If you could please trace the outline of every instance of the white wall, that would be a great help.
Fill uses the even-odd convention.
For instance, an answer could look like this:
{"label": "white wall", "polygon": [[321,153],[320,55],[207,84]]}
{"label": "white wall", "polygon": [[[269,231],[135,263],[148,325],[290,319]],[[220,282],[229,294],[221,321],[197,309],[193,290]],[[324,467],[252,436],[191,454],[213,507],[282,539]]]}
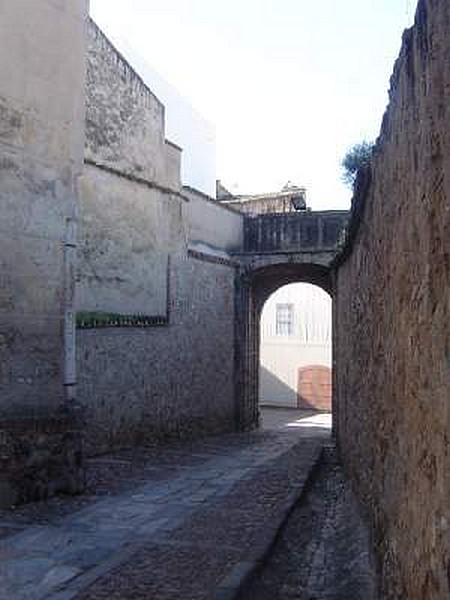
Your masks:
{"label": "white wall", "polygon": [[185,216],[189,246],[193,249],[197,246],[205,245],[213,249],[229,252],[241,248],[243,244],[243,215],[235,211],[228,209],[219,203],[214,202],[191,190],[185,190],[184,194],[190,198],[190,202],[184,204],[182,208]]}
{"label": "white wall", "polygon": [[[294,283],[283,287],[273,293],[264,306],[261,317],[260,378],[260,403],[283,406],[297,406],[297,380],[299,367],[311,365],[323,365],[331,368],[332,360],[331,299],[328,294],[316,286],[300,283]],[[287,336],[276,335],[276,307],[277,303],[289,303],[294,305],[294,324],[293,335]]]}

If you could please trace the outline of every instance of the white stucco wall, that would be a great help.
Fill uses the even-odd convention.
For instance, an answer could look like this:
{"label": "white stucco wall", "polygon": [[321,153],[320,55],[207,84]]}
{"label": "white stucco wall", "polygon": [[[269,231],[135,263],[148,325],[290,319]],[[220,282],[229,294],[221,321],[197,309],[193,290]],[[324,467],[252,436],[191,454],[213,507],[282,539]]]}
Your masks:
{"label": "white stucco wall", "polygon": [[[331,299],[329,295],[318,287],[307,284],[297,283],[281,287],[267,300],[261,316],[260,379],[260,403],[283,406],[297,406],[297,390],[298,368],[311,365],[323,365],[331,368],[332,360]],[[285,336],[276,334],[276,307],[278,303],[294,305],[293,335]]]}
{"label": "white stucco wall", "polygon": [[228,252],[242,248],[243,242],[243,215],[236,211],[227,208],[194,190],[183,189],[183,193],[191,200],[182,207],[187,227],[188,245],[193,248],[201,244],[205,244],[213,249],[221,250]]}

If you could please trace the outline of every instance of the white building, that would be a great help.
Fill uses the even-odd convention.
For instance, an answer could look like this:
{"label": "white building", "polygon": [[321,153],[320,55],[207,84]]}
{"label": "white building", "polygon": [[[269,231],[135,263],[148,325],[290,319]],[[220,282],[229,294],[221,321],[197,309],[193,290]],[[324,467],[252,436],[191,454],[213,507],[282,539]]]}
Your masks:
{"label": "white building", "polygon": [[313,407],[325,410],[330,410],[331,393],[332,338],[331,321],[331,297],[319,287],[303,283],[295,283],[284,286],[272,294],[266,302],[261,315],[260,380],[260,403],[265,405],[297,407]]}

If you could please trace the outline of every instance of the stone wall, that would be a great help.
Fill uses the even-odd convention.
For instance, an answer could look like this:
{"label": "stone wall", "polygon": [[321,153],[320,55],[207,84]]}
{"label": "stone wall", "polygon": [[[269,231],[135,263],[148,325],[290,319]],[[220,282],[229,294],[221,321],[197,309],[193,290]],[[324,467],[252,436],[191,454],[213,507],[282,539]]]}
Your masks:
{"label": "stone wall", "polygon": [[233,379],[233,326],[234,312],[233,299],[234,269],[226,265],[205,262],[197,258],[179,257],[171,263],[170,280],[170,311],[168,322],[158,327],[124,327],[98,328],[79,330],[77,336],[79,397],[87,411],[87,453],[96,453],[115,447],[148,442],[170,436],[190,436],[230,430],[234,424]]}
{"label": "stone wall", "polygon": [[133,174],[151,182],[166,183],[166,157],[164,127],[164,107],[143,81],[92,20],[88,23],[87,50],[86,146],[85,153],[86,159],[112,166],[121,171]]}
{"label": "stone wall", "polygon": [[77,197],[77,177],[81,171],[84,139],[84,52],[87,4],[85,0],[26,2],[1,0],[0,5],[0,171],[0,461],[0,506],[32,498],[41,498],[57,490],[73,491],[82,485],[79,448],[74,436],[68,434],[76,426],[71,391],[74,380],[73,291],[73,250]]}
{"label": "stone wall", "polygon": [[336,398],[335,424],[343,461],[372,522],[380,574],[380,599],[422,600],[450,598],[450,513],[449,408],[450,370],[450,4],[445,0],[420,0],[414,28],[405,32],[401,52],[391,81],[390,104],[384,118],[371,171],[360,179],[355,200],[350,240],[338,263],[335,312]]}
{"label": "stone wall", "polygon": [[78,324],[77,339],[78,398],[86,412],[85,448],[91,454],[171,436],[188,436],[228,430],[234,426],[233,359],[234,287],[235,267],[227,252],[242,243],[242,216],[220,206],[195,191],[180,189],[180,149],[165,140],[163,106],[95,25],[91,21],[88,34],[87,114],[85,167],[81,181],[77,301]]}

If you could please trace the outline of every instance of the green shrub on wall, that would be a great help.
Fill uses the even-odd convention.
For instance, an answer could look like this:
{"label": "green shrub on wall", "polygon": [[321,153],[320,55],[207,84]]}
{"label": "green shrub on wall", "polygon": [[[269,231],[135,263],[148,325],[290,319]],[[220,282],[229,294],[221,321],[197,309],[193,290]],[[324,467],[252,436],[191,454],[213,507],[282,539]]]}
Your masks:
{"label": "green shrub on wall", "polygon": [[82,329],[108,327],[147,327],[162,326],[167,324],[168,320],[166,316],[151,316],[139,314],[128,315],[104,312],[78,312],[76,315],[76,327]]}
{"label": "green shrub on wall", "polygon": [[343,171],[342,178],[345,183],[354,189],[354,187],[357,176],[359,170],[369,167],[371,163],[375,145],[373,142],[364,141],[354,145],[348,150],[341,163]]}

